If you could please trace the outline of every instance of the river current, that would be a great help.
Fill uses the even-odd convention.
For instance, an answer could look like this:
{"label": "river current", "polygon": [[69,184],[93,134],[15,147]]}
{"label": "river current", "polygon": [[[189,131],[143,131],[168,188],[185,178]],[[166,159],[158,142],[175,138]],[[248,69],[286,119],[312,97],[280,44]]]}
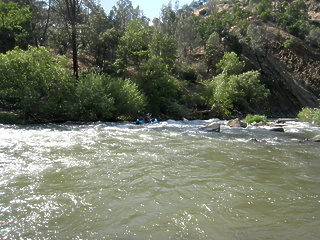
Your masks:
{"label": "river current", "polygon": [[[202,132],[198,128],[219,120],[213,119],[205,121],[167,121],[152,125],[137,125],[130,123],[75,123],[32,125],[0,125],[0,239],[127,239],[137,240],[146,239],[205,239],[220,240],[243,239],[320,239],[320,143],[291,140],[294,138],[300,140],[320,135],[320,128],[306,123],[290,122],[285,126],[285,132],[272,132],[266,127],[231,128],[225,125],[221,125],[221,132]],[[258,141],[247,141],[255,137]]]}

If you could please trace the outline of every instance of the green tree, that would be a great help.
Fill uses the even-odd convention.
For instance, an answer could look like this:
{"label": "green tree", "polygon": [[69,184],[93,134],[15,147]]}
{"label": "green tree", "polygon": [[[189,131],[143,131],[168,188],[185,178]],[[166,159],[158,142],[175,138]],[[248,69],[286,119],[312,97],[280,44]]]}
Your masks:
{"label": "green tree", "polygon": [[92,4],[87,11],[86,17],[81,25],[79,26],[81,30],[79,34],[80,49],[84,50],[88,54],[92,56],[95,60],[96,66],[103,70],[106,66],[108,60],[110,65],[115,61],[116,49],[120,38],[120,34],[115,28],[111,28],[112,24],[111,21],[105,13],[102,7]]}
{"label": "green tree", "polygon": [[116,50],[118,46],[120,39],[119,33],[115,31],[114,27],[113,29],[108,29],[104,32],[101,32],[97,37],[96,41],[92,41],[89,46],[91,51],[90,52],[94,57],[96,61],[97,66],[103,68],[104,68],[106,64],[104,63],[108,60],[111,64],[115,61],[116,55]]}
{"label": "green tree", "polygon": [[126,30],[126,29],[130,24],[133,21],[139,20],[147,23],[150,21],[143,14],[143,12],[138,8],[140,7],[134,8],[131,1],[129,0],[118,0],[115,5],[112,9],[109,14],[109,17],[112,23],[112,27],[116,29],[122,36]]}
{"label": "green tree", "polygon": [[245,9],[238,4],[237,4],[232,7],[232,14],[233,22],[238,25],[240,22],[248,18],[249,16],[250,18],[251,12]]}
{"label": "green tree", "polygon": [[254,51],[256,53],[261,51],[263,47],[262,33],[262,29],[260,26],[256,26],[252,24],[250,24],[247,29],[247,37],[249,41],[249,44]]}
{"label": "green tree", "polygon": [[217,32],[219,34],[220,38],[224,37],[228,34],[230,29],[234,24],[234,20],[231,14],[225,11],[217,12],[219,11],[212,11],[211,15],[203,20],[199,21],[199,33],[201,40],[201,44],[205,47],[206,43],[210,36],[213,32]]}
{"label": "green tree", "polygon": [[131,22],[127,28],[125,34],[120,38],[120,42],[117,50],[118,58],[115,64],[121,67],[121,68],[134,65],[134,66],[138,66],[142,61],[147,59],[149,55],[149,48],[148,48],[151,38],[151,29],[146,23],[139,20]]}
{"label": "green tree", "polygon": [[138,86],[129,79],[115,78],[111,78],[109,75],[110,83],[107,90],[110,92],[111,96],[114,100],[114,109],[113,113],[114,117],[119,118],[123,120],[129,120],[134,118],[145,110],[146,104],[146,98],[144,94],[138,89]]}
{"label": "green tree", "polygon": [[76,90],[76,99],[78,100],[73,111],[75,114],[75,118],[85,121],[110,120],[114,120],[120,118],[124,120],[135,118],[138,114],[144,110],[145,104],[145,97],[138,89],[137,85],[133,83],[130,79],[124,79],[114,78],[109,75],[101,74],[91,73],[87,75],[80,77]]}
{"label": "green tree", "polygon": [[200,44],[201,40],[199,36],[198,22],[198,18],[189,15],[189,12],[178,12],[177,17],[177,21],[175,37],[179,51],[179,54],[182,59],[186,58],[195,52],[197,48]]}
{"label": "green tree", "polygon": [[75,105],[73,110],[74,118],[80,120],[85,121],[89,121],[108,120],[113,118],[112,112],[114,111],[114,100],[111,96],[110,92],[106,91],[109,85],[104,76],[105,75],[95,74],[91,73],[86,76],[80,76],[76,89],[76,96],[77,104]]}
{"label": "green tree", "polygon": [[263,100],[269,95],[269,91],[260,83],[259,78],[259,71],[250,71],[237,75],[231,75],[221,74],[206,82],[206,96],[208,104],[217,112],[219,116],[225,117],[225,116],[229,115],[231,110],[236,109],[242,111],[248,110],[250,105],[259,103]]}
{"label": "green tree", "polygon": [[307,21],[310,17],[308,13],[308,9],[306,3],[302,0],[298,0],[300,1],[295,1],[291,3],[285,2],[281,4],[283,4],[281,9],[278,14],[277,18],[277,22],[283,27],[287,29],[290,33],[298,37],[302,38],[306,37],[300,33],[300,28],[303,23]]}
{"label": "green tree", "polygon": [[313,108],[315,109],[309,108],[303,108],[298,114],[297,119],[298,117],[299,121],[309,122],[315,124],[320,124],[320,108]]}
{"label": "green tree", "polygon": [[162,58],[167,65],[171,68],[173,67],[175,60],[177,56],[177,47],[172,37],[164,33],[158,31],[154,31],[152,35],[152,38],[149,45],[150,53],[150,57],[158,57]]}
{"label": "green tree", "polygon": [[226,53],[222,60],[216,65],[220,68],[222,73],[210,80],[206,81],[204,85],[203,95],[208,105],[217,112],[220,117],[224,117],[231,113],[229,112],[234,109],[243,110],[247,110],[250,106],[250,105],[258,103],[268,96],[269,92],[259,81],[259,71],[252,71],[241,73],[243,69],[244,65],[234,53]]}
{"label": "green tree", "polygon": [[210,36],[206,44],[205,54],[204,56],[207,67],[207,72],[211,71],[210,70],[217,62],[221,57],[222,55],[222,48],[220,44],[220,37],[218,33],[214,32],[210,35]]}
{"label": "green tree", "polygon": [[240,61],[236,54],[237,53],[232,52],[228,53],[229,52],[225,52],[223,57],[220,61],[216,66],[217,68],[217,72],[220,73],[228,75],[232,75],[239,74],[243,71],[245,64],[245,62],[244,61]]}
{"label": "green tree", "polygon": [[266,22],[270,20],[271,20],[272,16],[272,1],[270,0],[262,0],[260,3],[255,6],[256,13],[260,18],[262,21]]}
{"label": "green tree", "polygon": [[170,1],[168,5],[163,5],[163,7],[161,9],[160,18],[158,22],[159,26],[155,26],[161,31],[166,34],[171,35],[169,36],[174,36],[176,32],[177,18],[175,11],[174,11],[171,3]]}
{"label": "green tree", "polygon": [[30,47],[27,51],[16,49],[5,54],[0,54],[0,86],[1,84],[0,95],[1,103],[3,107],[20,110],[26,121],[32,119],[65,118],[68,113],[68,98],[71,94],[73,86],[67,67],[67,63],[66,59],[57,57],[55,58],[51,57],[49,51],[42,47],[38,48]]}
{"label": "green tree", "polygon": [[178,102],[179,98],[179,91],[180,87],[178,82],[173,77],[169,75],[168,71],[168,67],[162,58],[157,57],[153,57],[147,61],[142,64],[139,69],[139,73],[137,83],[139,87],[145,94],[147,98],[147,110],[156,113],[166,113],[170,112],[170,108]]}
{"label": "green tree", "polygon": [[73,71],[76,78],[78,79],[79,74],[78,51],[78,25],[80,22],[80,18],[82,2],[81,0],[63,0],[66,7],[66,10],[64,18],[66,19],[67,24],[71,26],[71,43],[72,51],[73,67]]}
{"label": "green tree", "polygon": [[30,43],[30,36],[26,28],[23,28],[30,23],[32,15],[28,8],[24,7],[20,8],[17,3],[11,2],[6,3],[1,1],[0,4],[0,36],[1,34],[0,43],[0,53],[4,53],[9,50],[12,50],[16,45],[23,48],[27,48],[28,43]]}
{"label": "green tree", "polygon": [[318,27],[319,28],[315,28],[311,30],[306,39],[309,43],[312,46],[320,49],[320,28]]}

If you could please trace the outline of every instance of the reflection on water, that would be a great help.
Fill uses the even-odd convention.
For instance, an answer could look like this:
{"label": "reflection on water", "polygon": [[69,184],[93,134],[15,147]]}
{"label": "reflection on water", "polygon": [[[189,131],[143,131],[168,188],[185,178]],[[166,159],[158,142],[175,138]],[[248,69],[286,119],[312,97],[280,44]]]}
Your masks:
{"label": "reflection on water", "polygon": [[[285,128],[285,133],[271,132],[266,128],[232,129],[226,126],[221,126],[221,133],[202,132],[197,129],[213,120],[183,122],[169,121],[149,126],[138,126],[130,123],[56,124],[21,126],[0,125],[0,235],[4,239],[221,239],[317,239],[320,233],[320,177],[319,144],[309,142],[295,143],[291,138],[306,139],[320,134],[320,128],[302,123],[290,123]],[[251,138],[257,138],[258,142],[247,142]]]}

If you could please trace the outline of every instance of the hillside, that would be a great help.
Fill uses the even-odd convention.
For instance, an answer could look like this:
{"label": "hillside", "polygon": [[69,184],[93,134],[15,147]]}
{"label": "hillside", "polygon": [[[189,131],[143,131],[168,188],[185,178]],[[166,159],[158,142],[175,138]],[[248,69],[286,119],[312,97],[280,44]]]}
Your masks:
{"label": "hillside", "polygon": [[[263,111],[270,111],[271,114],[278,115],[290,115],[295,116],[298,111],[305,107],[319,107],[318,99],[320,95],[320,53],[313,48],[309,46],[303,41],[271,25],[255,20],[254,24],[262,27],[263,31],[262,37],[263,41],[266,46],[265,52],[256,54],[247,46],[243,53],[243,57],[250,66],[255,69],[260,69],[265,80],[265,84],[269,85],[271,92],[269,99],[268,105],[263,106]],[[283,47],[284,41],[293,40],[288,48]],[[261,105],[257,108],[261,109]]]}
{"label": "hillside", "polygon": [[[271,94],[268,100],[263,105],[251,106],[251,111],[274,116],[290,116],[295,117],[298,112],[304,107],[309,107],[314,108],[319,107],[320,89],[320,51],[312,47],[304,41],[290,34],[279,27],[271,21],[263,22],[254,17],[250,17],[250,24],[257,26],[261,29],[260,43],[263,47],[260,51],[256,51],[248,44],[244,44],[242,50],[241,57],[246,63],[247,70],[260,70],[263,82],[270,90]],[[305,2],[308,7],[310,18],[310,23],[319,24],[320,20],[320,1],[309,0]],[[233,4],[217,1],[213,1],[194,11],[194,15],[200,15],[207,9],[214,9],[220,11],[231,8]],[[209,17],[207,13],[204,17]],[[286,43],[290,43],[285,46]]]}

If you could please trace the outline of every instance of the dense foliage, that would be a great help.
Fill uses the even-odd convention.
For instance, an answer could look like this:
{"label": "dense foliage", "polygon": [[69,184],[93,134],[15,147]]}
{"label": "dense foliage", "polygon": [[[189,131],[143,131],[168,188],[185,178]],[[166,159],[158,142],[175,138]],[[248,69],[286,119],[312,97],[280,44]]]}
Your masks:
{"label": "dense foliage", "polygon": [[298,119],[301,121],[313,123],[320,125],[320,109],[318,108],[313,109],[309,108],[303,108],[299,113],[298,115]]}
{"label": "dense foliage", "polygon": [[31,47],[26,51],[19,49],[9,51],[5,54],[0,54],[0,100],[1,106],[7,109],[19,109],[26,120],[32,118],[37,119],[39,114],[53,119],[57,116],[66,114],[66,110],[65,103],[72,92],[71,89],[73,84],[67,66],[67,62],[65,58],[59,57],[53,58],[50,54],[44,47],[38,48]]}
{"label": "dense foliage", "polygon": [[13,49],[16,45],[22,48],[26,48],[31,38],[31,32],[29,32],[29,28],[31,21],[32,15],[28,7],[19,7],[18,3],[12,2],[5,3],[5,2],[0,1],[0,35],[1,36],[0,41],[0,53],[4,53],[9,50]]}
{"label": "dense foliage", "polygon": [[224,117],[230,114],[231,109],[243,110],[253,103],[258,103],[268,96],[269,92],[259,81],[259,71],[250,71],[242,73],[244,66],[244,62],[240,61],[234,52],[230,53],[225,53],[221,61],[217,63],[217,68],[220,74],[205,82],[204,92],[203,95],[209,105],[213,110],[214,108],[218,115]]}
{"label": "dense foliage", "polygon": [[138,89],[136,85],[129,79],[114,78],[104,74],[97,74],[91,73],[82,77],[81,77],[76,87],[76,104],[73,112],[77,115],[75,118],[83,121],[112,120],[117,118],[126,119],[131,118],[144,109],[145,103],[145,97]]}
{"label": "dense foliage", "polygon": [[0,82],[1,86],[0,93],[0,103],[3,108],[8,109],[15,109],[23,115],[24,119],[28,121],[33,120],[58,120],[60,121],[69,119],[86,121],[107,120],[113,120],[120,117],[123,119],[131,118],[144,109],[145,103],[145,97],[131,80],[113,77],[103,74],[92,73],[83,75],[77,82],[71,75],[67,68],[67,62],[65,58],[59,57],[52,58],[49,51],[42,47],[36,48],[31,47],[26,51],[19,49],[7,52],[6,54],[0,54]]}
{"label": "dense foliage", "polygon": [[267,121],[267,117],[263,115],[254,115],[248,114],[250,115],[247,115],[243,121],[244,122],[248,124],[254,123],[258,123],[261,122],[266,123]]}
{"label": "dense foliage", "polygon": [[[18,113],[27,121],[73,120],[92,121],[100,120],[133,119],[147,111],[166,117],[185,117],[191,112],[211,109],[214,116],[226,116],[235,110],[241,113],[253,112],[253,106],[268,98],[269,90],[261,81],[261,75],[259,71],[248,69],[241,54],[244,48],[249,48],[257,56],[268,48],[261,40],[261,27],[255,25],[249,20],[256,17],[265,22],[269,22],[309,43],[313,47],[320,48],[320,28],[308,22],[309,18],[306,4],[302,0],[292,1],[251,0],[247,1],[209,1],[199,0],[183,6],[169,4],[162,7],[159,18],[153,19],[153,26],[140,8],[134,8],[130,0],[119,0],[108,15],[95,0],[86,1],[72,0],[51,0],[46,2],[18,0],[14,1],[0,1],[0,109]],[[194,11],[200,7],[204,7],[197,16]],[[288,47],[290,43],[288,39],[282,46]]]}

